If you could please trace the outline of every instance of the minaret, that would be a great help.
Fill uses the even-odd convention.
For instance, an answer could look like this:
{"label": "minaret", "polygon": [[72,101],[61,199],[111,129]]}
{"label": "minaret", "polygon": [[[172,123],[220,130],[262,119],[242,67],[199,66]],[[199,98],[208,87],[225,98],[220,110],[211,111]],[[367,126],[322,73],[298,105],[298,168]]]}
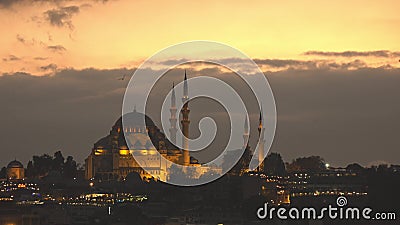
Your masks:
{"label": "minaret", "polygon": [[248,145],[249,137],[249,131],[248,122],[247,118],[248,118],[246,114],[244,124],[244,132],[243,136],[244,142],[243,146],[245,149]]}
{"label": "minaret", "polygon": [[262,107],[260,111],[259,121],[259,125],[258,129],[259,133],[259,147],[258,152],[259,168],[259,172],[264,172],[264,144],[265,140],[264,139],[264,135],[265,127],[264,129],[263,124]]}
{"label": "minaret", "polygon": [[176,136],[177,130],[176,125],[177,121],[176,114],[177,111],[176,106],[176,100],[174,88],[174,82],[172,87],[171,102],[171,106],[170,111],[171,115],[169,121],[170,119],[170,130],[169,128],[170,136],[171,140],[173,144],[176,144]]}
{"label": "minaret", "polygon": [[182,116],[181,124],[182,124],[183,135],[182,139],[183,151],[183,165],[187,167],[190,163],[189,146],[188,137],[189,139],[189,124],[190,122],[189,117],[189,113],[190,111],[188,107],[188,102],[184,103],[189,99],[188,95],[188,91],[187,80],[186,70],[185,69],[184,82],[184,91],[183,95],[182,100],[184,104],[181,110]]}

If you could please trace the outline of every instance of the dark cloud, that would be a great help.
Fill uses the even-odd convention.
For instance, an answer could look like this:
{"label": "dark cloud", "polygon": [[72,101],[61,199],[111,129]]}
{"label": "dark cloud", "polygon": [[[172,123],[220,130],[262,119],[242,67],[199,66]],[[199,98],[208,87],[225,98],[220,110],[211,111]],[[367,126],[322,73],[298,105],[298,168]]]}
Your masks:
{"label": "dark cloud", "polygon": [[324,60],[304,60],[282,59],[255,59],[254,61],[260,66],[266,66],[272,68],[288,68],[293,69],[312,70],[320,69],[327,70],[334,70],[341,69],[339,70],[355,69],[367,67],[367,64],[363,61],[358,59],[353,61],[338,63],[334,61]]}
{"label": "dark cloud", "polygon": [[[40,6],[43,5],[54,7],[54,8],[46,11],[41,15],[35,15],[31,17],[31,21],[38,23],[39,25],[44,22],[48,23],[53,26],[60,27],[66,27],[71,30],[73,30],[74,26],[72,22],[72,17],[80,12],[80,8],[84,9],[92,6],[92,4],[102,3],[104,4],[108,2],[108,0],[86,0],[82,1],[64,0],[0,0],[0,9],[11,9],[17,12],[19,8],[24,7]],[[22,36],[16,38],[21,42],[24,43],[24,39],[23,40]],[[53,39],[49,35],[49,40]],[[72,4],[80,4],[78,5],[70,5]]]}
{"label": "dark cloud", "polygon": [[81,5],[80,4],[80,8],[84,9],[86,8],[90,8],[93,6],[91,4],[85,3]]}
{"label": "dark cloud", "polygon": [[127,69],[111,70],[103,70],[88,69],[84,70],[64,70],[50,76],[39,77],[24,73],[18,73],[0,76],[0,102],[2,106],[0,123],[4,123],[0,132],[0,141],[4,142],[0,166],[15,158],[19,159],[26,165],[27,161],[33,154],[52,153],[57,149],[61,149],[67,155],[72,155],[80,161],[90,152],[86,151],[91,148],[94,141],[108,133],[110,127],[118,117],[121,111],[121,103],[126,83],[118,80],[121,75],[130,73]]}
{"label": "dark cloud", "polygon": [[188,59],[182,58],[184,59],[171,59],[160,62],[160,64],[169,66],[171,65],[175,65],[184,63],[188,62]]}
{"label": "dark cloud", "polygon": [[326,63],[327,68],[332,69],[339,69],[344,70],[351,69],[355,69],[367,67],[367,64],[363,61],[358,59],[353,61],[341,63],[332,62]]}
{"label": "dark cloud", "polygon": [[18,41],[24,44],[26,43],[26,41],[24,37],[22,35],[18,34],[17,35],[16,37],[17,41]]}
{"label": "dark cloud", "polygon": [[[276,100],[278,116],[277,134],[272,150],[281,153],[286,161],[300,156],[320,155],[333,165],[345,165],[352,162],[358,162],[367,166],[371,161],[381,160],[396,164],[400,158],[398,136],[400,107],[398,103],[400,76],[400,69],[390,68],[361,68],[350,70],[342,68],[360,65],[361,61],[353,61],[350,66],[331,65],[332,69],[297,70],[291,69],[268,73],[267,77],[274,92]],[[4,165],[16,157],[25,163],[34,154],[53,153],[59,148],[67,155],[74,155],[80,163],[89,153],[93,143],[106,134],[120,114],[123,95],[128,81],[118,81],[122,74],[131,74],[132,72],[125,69],[111,70],[98,70],[94,69],[80,70],[58,70],[53,76],[37,77],[24,73],[0,76],[0,102],[2,106],[0,140],[3,150],[0,165]],[[217,69],[208,68],[200,71],[187,70],[189,77],[204,74],[228,78],[232,77],[232,73],[224,73]],[[206,114],[208,107],[201,107],[191,104],[191,121],[198,121],[194,113],[199,112]],[[181,80],[182,71],[178,70],[175,82]],[[139,95],[142,90],[135,90]]]}
{"label": "dark cloud", "polygon": [[18,61],[22,59],[14,55],[10,55],[8,56],[3,58],[2,60],[5,62],[14,61]]}
{"label": "dark cloud", "polygon": [[35,57],[32,59],[39,61],[47,60],[49,58],[47,57]]}
{"label": "dark cloud", "polygon": [[24,4],[41,3],[51,3],[58,4],[61,2],[68,1],[70,0],[0,0],[0,8],[9,8],[15,5],[22,4],[20,5]]}
{"label": "dark cloud", "polygon": [[383,160],[393,163],[398,163],[394,158],[400,158],[396,150],[400,147],[395,138],[396,130],[400,129],[400,121],[396,118],[396,114],[400,113],[400,107],[395,103],[400,95],[400,91],[396,90],[395,83],[400,82],[399,69],[371,68],[364,68],[355,70],[286,71],[271,73],[268,77],[274,92],[277,101],[278,115],[278,134],[274,145],[277,151],[285,152],[289,159],[301,155],[320,155],[335,164],[344,165],[354,160],[367,165],[370,161]]}
{"label": "dark cloud", "polygon": [[[362,68],[368,66],[365,62],[361,60],[355,60],[347,62],[338,63],[334,61],[328,60],[305,60],[283,59],[254,59],[254,62],[258,64],[261,67],[265,67],[275,69],[300,69],[304,70],[325,69],[349,69]],[[246,65],[244,63],[248,61],[240,58],[225,58],[216,60],[220,63],[224,65],[230,65],[234,64],[239,67],[242,63],[245,66],[241,69],[245,70]],[[189,61],[186,59],[171,59],[160,62],[160,64],[169,66],[184,63]]]}
{"label": "dark cloud", "polygon": [[[59,6],[63,4],[64,3],[68,3],[72,1],[73,0],[0,0],[0,8],[9,8],[15,5],[28,5],[34,3],[50,3]],[[88,0],[88,2],[101,3],[106,3],[110,1],[108,0]]]}
{"label": "dark cloud", "polygon": [[318,61],[308,61],[287,59],[254,59],[255,62],[260,65],[264,65],[269,66],[273,68],[279,68],[291,66],[304,66],[308,68],[315,68],[317,65]]}
{"label": "dark cloud", "polygon": [[16,3],[20,1],[17,0],[0,0],[0,7],[5,8],[7,8]]}
{"label": "dark cloud", "polygon": [[45,71],[50,71],[55,72],[57,69],[58,68],[57,65],[52,63],[53,64],[49,64],[45,66],[41,66],[40,69],[40,70]]}
{"label": "dark cloud", "polygon": [[27,46],[33,46],[38,44],[43,45],[45,45],[43,41],[38,40],[34,38],[27,38],[24,36],[20,34],[17,34],[16,39],[18,42]]}
{"label": "dark cloud", "polygon": [[339,63],[334,61],[328,60],[307,60],[277,59],[255,59],[254,61],[261,67],[265,66],[271,68],[280,69],[284,68],[293,69],[298,70],[296,69],[307,70],[340,70],[357,69],[367,67],[367,65],[364,61],[360,60],[356,60],[344,62]]}
{"label": "dark cloud", "polygon": [[[254,59],[254,62],[258,64],[258,65],[262,65],[269,66],[275,68],[281,68],[289,66],[301,66],[299,65],[310,67],[315,67],[318,61],[308,61],[287,59]],[[217,61],[222,64],[243,64],[241,63],[247,62],[247,60],[239,58],[224,58],[222,59],[218,59]],[[189,59],[173,59],[167,60],[160,62],[161,64],[166,65],[170,65],[181,64],[189,61],[187,60]]]}
{"label": "dark cloud", "polygon": [[64,53],[62,52],[66,51],[66,48],[61,45],[54,45],[52,46],[47,46],[47,50],[48,49],[51,51],[59,53]]}
{"label": "dark cloud", "polygon": [[69,6],[67,7],[59,7],[55,9],[49,10],[44,13],[47,19],[51,25],[59,27],[65,27],[65,26],[72,30],[74,27],[71,20],[73,15],[78,14],[80,10],[78,6]]}
{"label": "dark cloud", "polygon": [[308,51],[302,54],[307,55],[321,56],[336,57],[380,57],[387,58],[396,57],[400,57],[400,52],[396,52],[385,50],[379,50],[375,51],[347,51],[339,52],[319,51]]}

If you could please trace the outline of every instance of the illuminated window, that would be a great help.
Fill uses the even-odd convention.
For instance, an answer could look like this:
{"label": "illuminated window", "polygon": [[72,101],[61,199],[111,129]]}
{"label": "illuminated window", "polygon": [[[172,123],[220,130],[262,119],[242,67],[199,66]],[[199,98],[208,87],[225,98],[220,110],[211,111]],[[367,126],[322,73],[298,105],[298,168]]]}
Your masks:
{"label": "illuminated window", "polygon": [[119,154],[122,155],[129,155],[130,151],[128,150],[119,150]]}
{"label": "illuminated window", "polygon": [[105,154],[106,151],[102,149],[96,149],[95,151],[95,155],[101,155]]}

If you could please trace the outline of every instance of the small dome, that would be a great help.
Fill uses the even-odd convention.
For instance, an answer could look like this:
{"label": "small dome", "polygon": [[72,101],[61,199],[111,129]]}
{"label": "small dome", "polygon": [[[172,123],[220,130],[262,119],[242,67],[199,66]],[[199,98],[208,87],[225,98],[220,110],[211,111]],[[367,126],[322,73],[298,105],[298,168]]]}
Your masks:
{"label": "small dome", "polygon": [[13,161],[12,161],[8,164],[7,168],[23,168],[23,164],[20,162],[16,160]]}

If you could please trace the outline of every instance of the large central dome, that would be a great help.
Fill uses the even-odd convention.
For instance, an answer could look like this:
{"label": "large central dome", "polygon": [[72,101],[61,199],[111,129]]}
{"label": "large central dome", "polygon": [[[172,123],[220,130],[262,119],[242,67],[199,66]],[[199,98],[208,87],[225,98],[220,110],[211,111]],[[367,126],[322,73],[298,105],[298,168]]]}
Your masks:
{"label": "large central dome", "polygon": [[115,126],[119,128],[124,128],[124,130],[128,129],[139,128],[151,127],[155,127],[155,125],[153,121],[147,116],[134,110],[133,112],[124,115],[118,119],[114,125]]}
{"label": "large central dome", "polygon": [[117,150],[124,149],[135,150],[156,149],[173,150],[177,150],[178,148],[172,144],[158,128],[151,119],[147,116],[134,110],[133,112],[125,114],[116,121],[111,130],[109,135],[101,139],[94,144],[94,149]]}

